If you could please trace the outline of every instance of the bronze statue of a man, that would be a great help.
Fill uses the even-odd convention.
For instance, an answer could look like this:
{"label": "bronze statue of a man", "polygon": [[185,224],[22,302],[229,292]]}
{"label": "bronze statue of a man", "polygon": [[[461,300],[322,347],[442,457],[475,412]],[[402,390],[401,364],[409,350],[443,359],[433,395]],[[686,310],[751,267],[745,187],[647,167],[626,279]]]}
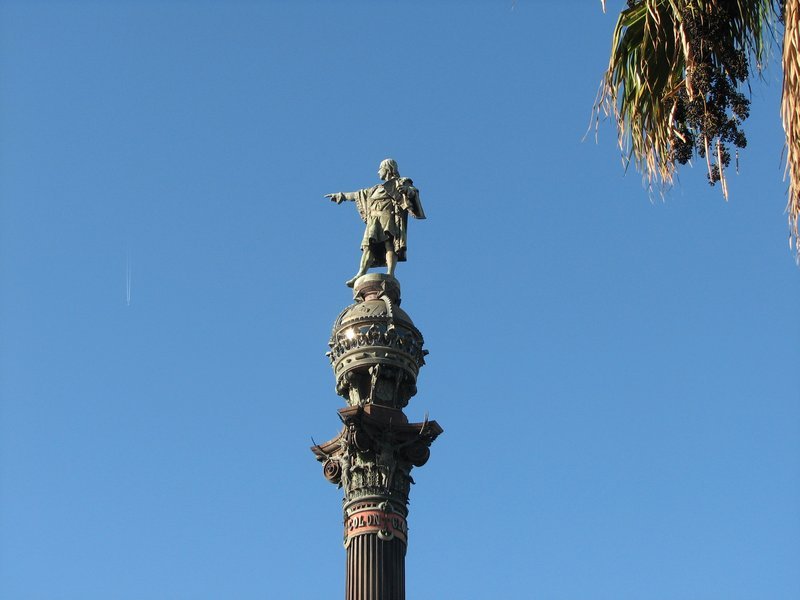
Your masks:
{"label": "bronze statue of a man", "polygon": [[386,266],[388,275],[393,276],[397,261],[406,261],[407,222],[409,214],[418,219],[426,219],[419,197],[419,193],[409,178],[400,177],[396,160],[386,159],[379,164],[378,176],[384,182],[373,187],[352,192],[328,194],[325,196],[339,204],[346,200],[355,202],[360,215],[366,224],[365,232],[361,243],[362,255],[358,273],[345,284],[352,288],[357,278],[365,274],[370,267]]}

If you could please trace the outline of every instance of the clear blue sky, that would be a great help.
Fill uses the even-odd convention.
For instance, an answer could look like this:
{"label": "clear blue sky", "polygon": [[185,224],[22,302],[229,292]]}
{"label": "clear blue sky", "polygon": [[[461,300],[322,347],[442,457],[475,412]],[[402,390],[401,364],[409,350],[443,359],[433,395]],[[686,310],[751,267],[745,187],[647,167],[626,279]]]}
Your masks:
{"label": "clear blue sky", "polygon": [[0,597],[16,600],[327,599],[343,596],[340,491],[327,483],[307,447],[335,436],[341,406],[325,354],[331,323],[352,297],[342,283],[356,271],[362,225],[352,205],[330,204],[322,194],[374,185],[378,161],[391,155],[419,187],[429,219],[410,223],[409,261],[398,266],[405,307],[423,332],[431,353],[408,413],[417,420],[427,412],[445,428],[412,492],[408,581],[409,600],[528,598],[555,600],[794,599],[800,597],[800,272],[788,249],[779,119],[780,70],[772,66],[756,86],[739,176],[731,173],[729,202],[706,184],[702,168],[681,171],[681,184],[663,201],[650,202],[635,172],[623,173],[611,123],[600,123],[599,144],[584,139],[620,1],[603,14],[598,1],[340,2],[0,2],[0,529]]}

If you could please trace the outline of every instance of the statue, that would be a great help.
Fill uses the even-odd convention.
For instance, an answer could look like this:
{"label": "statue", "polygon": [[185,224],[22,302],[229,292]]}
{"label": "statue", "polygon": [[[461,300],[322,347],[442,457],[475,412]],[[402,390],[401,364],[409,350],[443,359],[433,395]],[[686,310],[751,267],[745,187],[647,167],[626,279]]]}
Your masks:
{"label": "statue", "polygon": [[379,164],[378,176],[384,182],[373,187],[352,192],[328,194],[325,196],[340,205],[345,200],[354,201],[362,220],[367,224],[361,244],[362,255],[358,273],[345,284],[349,287],[353,287],[357,279],[366,273],[369,268],[386,266],[388,275],[393,276],[397,261],[406,261],[407,222],[409,214],[418,219],[426,219],[419,197],[419,193],[410,178],[400,177],[396,160],[386,159]]}

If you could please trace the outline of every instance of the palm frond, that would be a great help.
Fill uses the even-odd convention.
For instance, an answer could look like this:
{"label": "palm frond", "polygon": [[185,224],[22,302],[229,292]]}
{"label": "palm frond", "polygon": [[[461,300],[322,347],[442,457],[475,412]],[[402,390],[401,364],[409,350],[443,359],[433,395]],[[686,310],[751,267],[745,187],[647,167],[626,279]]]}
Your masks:
{"label": "palm frond", "polygon": [[669,160],[672,130],[670,115],[672,107],[668,99],[682,83],[685,70],[685,55],[678,48],[678,26],[668,2],[648,0],[623,11],[619,16],[612,39],[612,53],[596,107],[615,117],[618,129],[618,141],[626,163],[632,159],[636,167],[643,175],[649,187],[660,183],[671,184],[675,169],[673,161]]}
{"label": "palm frond", "polygon": [[[729,81],[733,90],[745,79],[731,69],[731,52],[754,58],[759,67],[768,45],[773,0],[637,0],[621,13],[614,30],[610,60],[595,108],[613,116],[617,123],[618,141],[627,165],[631,160],[642,174],[648,188],[662,191],[672,185],[676,169],[676,160],[684,164],[694,152],[706,159],[710,182],[720,181],[726,198],[728,192],[723,170],[730,158],[721,138],[726,135],[733,140],[733,135],[703,124],[713,122],[713,110],[705,108],[712,95],[694,85],[695,70],[705,65]],[[680,116],[685,105],[691,102],[700,107],[701,116],[692,121]],[[697,26],[707,27],[713,22],[714,31],[713,43],[698,41]],[[676,153],[676,142],[686,143],[687,136],[697,144],[688,143],[688,150]],[[742,117],[729,115],[731,123],[737,127]]]}
{"label": "palm frond", "polygon": [[790,245],[793,245],[798,258],[800,260],[800,244],[798,244],[798,219],[800,215],[800,6],[798,0],[786,0],[784,16],[783,65],[783,84],[781,108],[781,115],[786,136],[786,167],[789,183],[787,210],[790,229]]}

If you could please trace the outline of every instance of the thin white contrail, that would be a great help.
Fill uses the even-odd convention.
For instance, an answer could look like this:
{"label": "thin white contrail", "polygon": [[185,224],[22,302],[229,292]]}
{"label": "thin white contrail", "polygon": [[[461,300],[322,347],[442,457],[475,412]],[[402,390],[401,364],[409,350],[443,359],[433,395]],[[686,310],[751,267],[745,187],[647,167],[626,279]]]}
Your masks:
{"label": "thin white contrail", "polygon": [[126,272],[126,305],[130,307],[131,301],[131,285],[132,277],[131,256],[131,252],[129,247],[127,251]]}

